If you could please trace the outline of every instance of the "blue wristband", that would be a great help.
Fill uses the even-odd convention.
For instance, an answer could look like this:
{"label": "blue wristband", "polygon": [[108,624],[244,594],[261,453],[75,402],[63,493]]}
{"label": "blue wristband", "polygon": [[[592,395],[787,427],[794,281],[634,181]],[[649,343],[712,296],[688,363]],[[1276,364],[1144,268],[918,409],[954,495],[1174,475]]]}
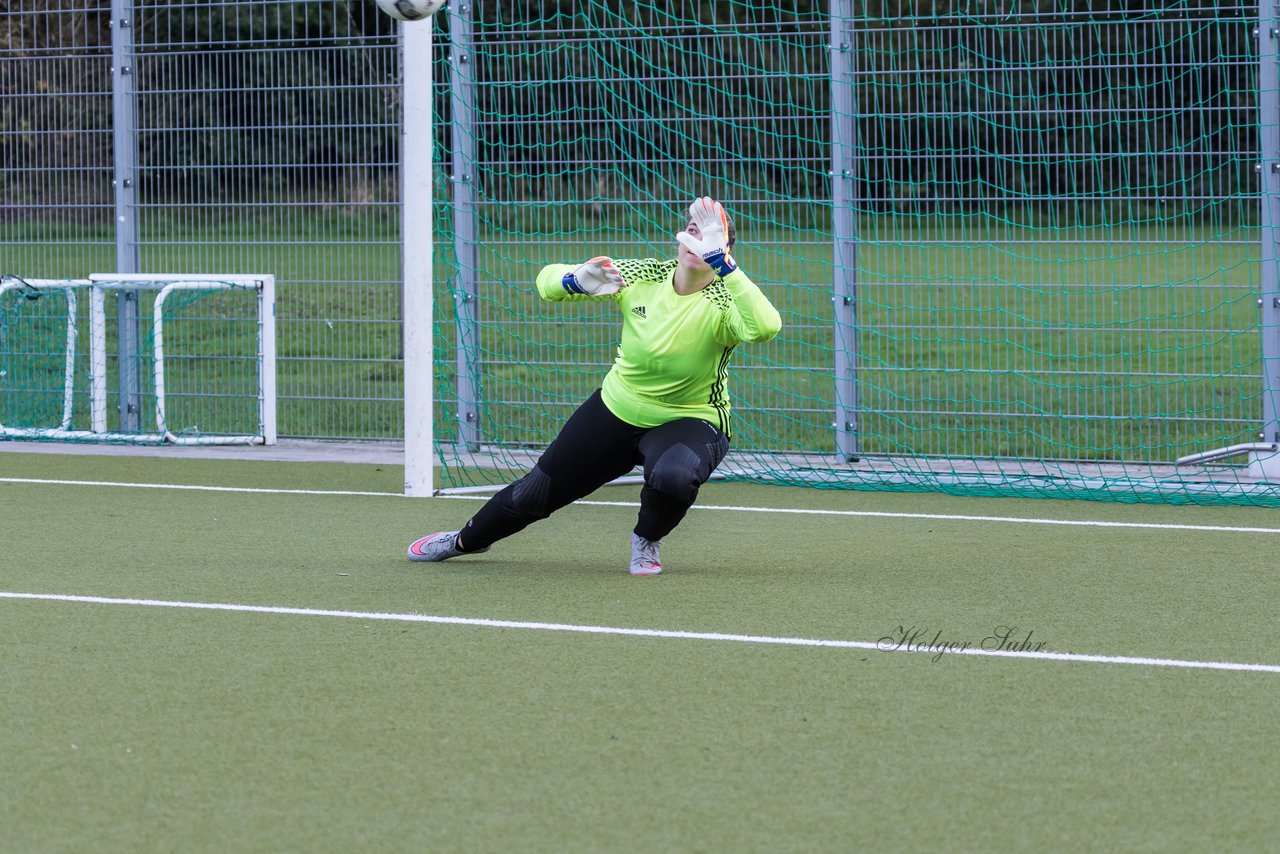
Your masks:
{"label": "blue wristband", "polygon": [[573,294],[586,294],[585,290],[582,289],[578,283],[574,273],[570,272],[565,274],[562,278],[562,285],[566,292]]}
{"label": "blue wristband", "polygon": [[719,276],[723,277],[728,275],[737,269],[727,252],[721,252],[717,251],[703,258],[713,269]]}

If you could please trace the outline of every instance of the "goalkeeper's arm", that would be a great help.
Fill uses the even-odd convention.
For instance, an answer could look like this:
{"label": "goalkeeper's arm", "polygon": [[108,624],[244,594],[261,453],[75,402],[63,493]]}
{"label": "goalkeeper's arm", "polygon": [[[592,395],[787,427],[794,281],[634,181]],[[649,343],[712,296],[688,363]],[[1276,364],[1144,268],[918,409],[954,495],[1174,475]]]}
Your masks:
{"label": "goalkeeper's arm", "polygon": [[752,343],[768,341],[776,337],[782,326],[780,314],[756,284],[739,268],[735,268],[721,279],[732,298],[733,304],[727,318],[729,330],[738,341]]}
{"label": "goalkeeper's arm", "polygon": [[696,226],[697,236],[687,230],[679,233],[676,238],[691,252],[703,258],[719,278],[731,296],[733,304],[727,320],[729,331],[737,342],[763,342],[774,338],[781,329],[781,316],[760,289],[736,264],[729,251],[728,221],[722,204],[706,196],[695,201],[689,208],[691,224]]}

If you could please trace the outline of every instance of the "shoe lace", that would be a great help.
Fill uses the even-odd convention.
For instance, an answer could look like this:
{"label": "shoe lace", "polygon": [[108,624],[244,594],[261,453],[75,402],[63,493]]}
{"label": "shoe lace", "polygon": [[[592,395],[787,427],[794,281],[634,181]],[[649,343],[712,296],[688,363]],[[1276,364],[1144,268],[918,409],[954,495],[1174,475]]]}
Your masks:
{"label": "shoe lace", "polygon": [[430,550],[435,554],[441,554],[452,551],[456,551],[456,542],[457,534],[444,534],[434,539],[429,545]]}
{"label": "shoe lace", "polygon": [[641,540],[637,556],[638,562],[643,565],[648,566],[655,566],[660,565],[659,555],[660,541]]}

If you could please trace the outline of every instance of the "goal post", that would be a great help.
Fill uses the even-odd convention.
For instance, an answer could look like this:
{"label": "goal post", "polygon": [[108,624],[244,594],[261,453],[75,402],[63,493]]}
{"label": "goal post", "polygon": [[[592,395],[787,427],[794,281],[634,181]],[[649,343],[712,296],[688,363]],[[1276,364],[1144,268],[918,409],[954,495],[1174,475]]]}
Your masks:
{"label": "goal post", "polygon": [[[86,279],[56,280],[6,278],[0,285],[0,439],[222,445],[274,444],[277,440],[275,293],[272,275],[221,275],[93,274]],[[136,358],[151,386],[145,392],[153,401],[154,429],[110,429],[107,374],[122,369],[121,360]],[[138,354],[122,353],[109,336],[107,293],[123,289],[143,294],[150,305],[148,331]],[[49,401],[60,386],[62,404],[55,418]],[[82,347],[87,323],[88,353]]]}
{"label": "goal post", "polygon": [[403,123],[400,152],[402,213],[401,228],[403,299],[404,395],[404,495],[420,497],[430,496],[434,490],[434,405],[433,268],[433,156],[432,22],[431,18],[401,25]]}
{"label": "goal post", "polygon": [[[838,488],[1117,500],[1280,505],[1280,258],[1276,15],[1256,4],[990,7],[958,4],[907,10],[872,3],[614,5],[588,0],[566,14],[529,9],[490,17],[459,6],[442,33],[436,99],[451,128],[435,133],[451,193],[439,192],[438,278],[434,428],[438,489],[500,486],[521,473],[610,368],[620,322],[607,305],[544,305],[532,286],[541,266],[593,257],[665,258],[692,197],[719,197],[737,220],[739,261],[783,316],[778,338],[736,350],[729,376],[734,414],[733,448],[719,471],[738,480]],[[426,90],[406,74],[406,100]]]}

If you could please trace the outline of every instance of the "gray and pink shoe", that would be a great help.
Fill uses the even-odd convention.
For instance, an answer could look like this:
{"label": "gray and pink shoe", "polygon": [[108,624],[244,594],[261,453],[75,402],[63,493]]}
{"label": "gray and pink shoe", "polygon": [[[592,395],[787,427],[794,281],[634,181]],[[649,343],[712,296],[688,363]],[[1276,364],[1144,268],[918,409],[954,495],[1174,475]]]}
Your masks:
{"label": "gray and pink shoe", "polygon": [[407,556],[410,561],[425,562],[437,562],[467,554],[480,554],[488,551],[489,547],[464,552],[455,547],[459,531],[451,532],[438,532],[421,538],[415,541],[408,547]]}
{"label": "gray and pink shoe", "polygon": [[632,576],[651,576],[660,574],[663,570],[659,556],[661,542],[649,540],[632,533],[632,554],[629,571]]}

